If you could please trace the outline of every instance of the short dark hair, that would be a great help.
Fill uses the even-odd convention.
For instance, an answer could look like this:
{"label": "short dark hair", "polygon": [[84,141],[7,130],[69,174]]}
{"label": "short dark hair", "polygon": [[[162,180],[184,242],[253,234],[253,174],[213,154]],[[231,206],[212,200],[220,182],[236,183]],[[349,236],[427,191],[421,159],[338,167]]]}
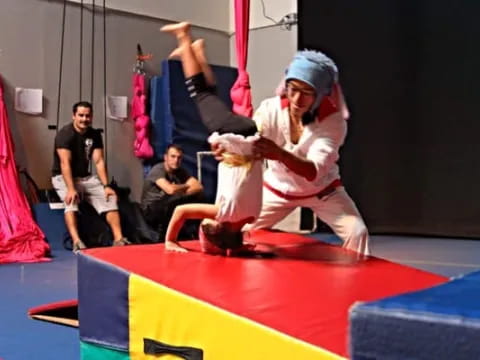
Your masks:
{"label": "short dark hair", "polygon": [[93,111],[91,103],[87,101],[80,101],[76,103],[72,106],[73,114],[77,114],[76,113],[79,107],[89,108],[91,112]]}
{"label": "short dark hair", "polygon": [[173,148],[174,149],[175,149],[180,152],[183,153],[183,149],[178,145],[174,144],[169,144],[166,149],[165,152],[165,154],[168,154],[169,150]]}
{"label": "short dark hair", "polygon": [[201,229],[207,240],[209,241],[219,248],[224,250],[229,249],[236,249],[240,248],[243,244],[243,231],[234,231],[230,230],[227,226],[221,226],[219,230],[215,230],[213,226],[207,223],[208,224],[201,224]]}

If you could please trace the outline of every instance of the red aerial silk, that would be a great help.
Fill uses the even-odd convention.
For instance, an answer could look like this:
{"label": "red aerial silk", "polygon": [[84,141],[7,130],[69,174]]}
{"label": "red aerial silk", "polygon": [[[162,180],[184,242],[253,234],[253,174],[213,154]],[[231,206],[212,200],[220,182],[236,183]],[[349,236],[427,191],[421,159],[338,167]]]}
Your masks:
{"label": "red aerial silk", "polygon": [[238,68],[238,77],[232,88],[230,93],[233,104],[233,112],[242,115],[249,117],[253,116],[253,111],[249,75],[246,69],[248,53],[249,19],[250,0],[235,0],[235,27],[236,49]]}
{"label": "red aerial silk", "polygon": [[33,262],[48,261],[49,259],[45,257],[50,249],[48,243],[45,242],[45,236],[33,219],[31,211],[25,195],[21,189],[17,170],[14,157],[14,147],[9,127],[9,122],[3,95],[3,85],[0,77],[0,264],[4,263],[19,262]]}
{"label": "red aerial silk", "polygon": [[131,113],[135,128],[136,138],[134,142],[134,154],[139,158],[147,159],[152,157],[154,152],[149,140],[149,133],[150,119],[146,111],[145,75],[137,73],[133,75],[133,93]]}

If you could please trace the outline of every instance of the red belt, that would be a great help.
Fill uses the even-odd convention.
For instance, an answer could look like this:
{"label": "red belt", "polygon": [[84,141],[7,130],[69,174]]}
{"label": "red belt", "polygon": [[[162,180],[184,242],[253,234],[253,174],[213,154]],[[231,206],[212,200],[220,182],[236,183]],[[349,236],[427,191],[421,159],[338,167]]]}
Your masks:
{"label": "red belt", "polygon": [[336,179],[327,186],[319,192],[314,194],[308,195],[291,195],[285,194],[277,190],[267,183],[263,181],[263,185],[269,190],[276,195],[284,199],[289,200],[299,200],[314,197],[322,198],[327,195],[331,194],[337,187],[342,186],[342,183],[340,179]]}

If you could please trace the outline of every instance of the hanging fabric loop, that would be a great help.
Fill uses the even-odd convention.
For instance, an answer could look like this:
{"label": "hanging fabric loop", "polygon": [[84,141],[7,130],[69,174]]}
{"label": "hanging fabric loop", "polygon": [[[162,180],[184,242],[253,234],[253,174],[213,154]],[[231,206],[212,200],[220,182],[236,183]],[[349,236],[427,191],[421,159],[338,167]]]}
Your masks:
{"label": "hanging fabric loop", "polygon": [[105,142],[104,150],[105,164],[108,165],[108,139],[107,108],[107,52],[106,45],[107,47],[106,26],[106,0],[103,0],[102,12],[103,18],[103,88],[104,120],[104,144]]}
{"label": "hanging fabric loop", "polygon": [[132,80],[133,90],[133,96],[131,106],[131,115],[134,122],[136,137],[134,141],[134,153],[137,158],[147,159],[153,157],[154,152],[149,140],[150,119],[146,110],[146,103],[147,99],[145,89],[145,75],[139,73],[135,73]]}
{"label": "hanging fabric loop", "polygon": [[238,77],[236,81],[232,87],[230,94],[233,104],[233,112],[246,116],[251,117],[253,112],[252,104],[252,100],[250,86],[249,74],[245,71],[239,71]]}
{"label": "hanging fabric loop", "polygon": [[61,40],[60,52],[59,71],[59,75],[57,95],[57,103],[56,126],[56,132],[58,132],[59,128],[60,109],[61,99],[62,76],[63,70],[63,66],[64,44],[65,30],[66,10],[67,0],[64,0],[63,5],[62,17]]}
{"label": "hanging fabric loop", "polygon": [[83,71],[83,26],[84,4],[84,0],[81,0],[80,5],[80,30],[79,55],[79,99],[82,99],[83,75],[82,77]]}
{"label": "hanging fabric loop", "polygon": [[251,91],[249,77],[246,69],[248,54],[249,22],[250,0],[235,0],[235,26],[236,48],[237,60],[239,73],[237,79],[232,88],[230,93],[233,104],[233,112],[244,116],[251,117],[253,114]]}
{"label": "hanging fabric loop", "polygon": [[92,12],[91,33],[91,71],[90,76],[91,74],[90,84],[91,86],[90,101],[93,107],[94,101],[94,78],[95,80],[94,74],[95,66],[94,62],[95,54],[95,0],[92,0]]}

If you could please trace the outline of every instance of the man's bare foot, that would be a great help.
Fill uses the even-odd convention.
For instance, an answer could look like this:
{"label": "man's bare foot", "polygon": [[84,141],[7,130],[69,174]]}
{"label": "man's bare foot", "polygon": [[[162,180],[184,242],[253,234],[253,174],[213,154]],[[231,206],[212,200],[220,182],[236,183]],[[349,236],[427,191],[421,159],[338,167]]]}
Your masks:
{"label": "man's bare foot", "polygon": [[188,252],[188,250],[182,247],[177,243],[170,241],[166,241],[165,244],[165,249],[168,251],[170,251],[184,253]]}
{"label": "man's bare foot", "polygon": [[178,37],[186,34],[189,33],[191,24],[187,22],[181,22],[179,23],[171,24],[163,26],[163,27],[159,30],[163,32],[168,32],[172,33]]}

